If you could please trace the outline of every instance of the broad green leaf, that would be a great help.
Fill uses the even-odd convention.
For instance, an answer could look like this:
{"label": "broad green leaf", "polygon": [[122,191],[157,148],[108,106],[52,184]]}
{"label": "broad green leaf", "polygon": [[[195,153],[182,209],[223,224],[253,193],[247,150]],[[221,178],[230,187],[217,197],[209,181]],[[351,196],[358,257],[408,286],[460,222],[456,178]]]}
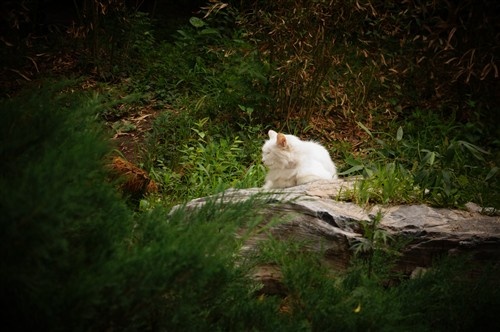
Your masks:
{"label": "broad green leaf", "polygon": [[397,141],[401,141],[403,137],[403,128],[400,126],[397,131],[396,139]]}
{"label": "broad green leaf", "polygon": [[338,174],[339,175],[347,175],[364,169],[364,165],[355,165],[347,170]]}
{"label": "broad green leaf", "polygon": [[484,154],[489,154],[491,153],[486,150],[481,148],[476,145],[470,143],[465,141],[459,140],[461,141],[457,141],[467,148],[471,150],[476,150]]}
{"label": "broad green leaf", "polygon": [[499,168],[495,166],[495,167],[492,168],[487,175],[485,179],[485,181],[487,181],[493,177],[498,172]]}
{"label": "broad green leaf", "polygon": [[364,168],[364,170],[366,174],[367,177],[372,177],[374,173],[372,169],[368,168]]}
{"label": "broad green leaf", "polygon": [[181,36],[185,38],[189,38],[189,36],[187,35],[185,31],[181,30],[177,30],[177,31]]}
{"label": "broad green leaf", "polygon": [[434,163],[436,155],[435,152],[432,152],[430,153],[429,164],[432,166]]}
{"label": "broad green leaf", "polygon": [[219,34],[219,31],[213,28],[206,28],[201,31],[201,34],[205,35],[214,34]]}
{"label": "broad green leaf", "polygon": [[425,152],[426,152],[426,154],[422,159],[422,163],[427,163],[431,166],[434,164],[436,156],[436,152],[427,150],[428,149],[423,149],[420,151]]}
{"label": "broad green leaf", "polygon": [[201,28],[201,27],[205,26],[205,22],[201,19],[196,17],[191,17],[189,20],[190,24],[197,28]]}
{"label": "broad green leaf", "polygon": [[346,163],[351,166],[355,166],[362,165],[364,164],[362,162],[358,160],[353,158],[352,156],[348,156],[346,160]]}

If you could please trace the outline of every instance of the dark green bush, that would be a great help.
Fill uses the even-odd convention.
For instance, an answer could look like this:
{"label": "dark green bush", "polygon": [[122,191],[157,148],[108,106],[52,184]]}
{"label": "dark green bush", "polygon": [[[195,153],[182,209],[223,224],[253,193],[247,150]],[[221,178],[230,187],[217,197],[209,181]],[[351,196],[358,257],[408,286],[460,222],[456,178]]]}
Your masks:
{"label": "dark green bush", "polygon": [[109,150],[90,120],[96,105],[94,101],[85,101],[74,95],[63,96],[56,90],[43,90],[31,94],[25,94],[14,100],[1,102],[0,158],[2,162],[2,174],[0,185],[2,219],[1,226],[1,276],[3,319],[10,326],[21,330],[42,329],[55,330],[73,326],[92,313],[92,303],[102,287],[94,281],[103,271],[103,264],[113,257],[120,239],[124,237],[130,224],[131,216],[106,179],[103,170],[103,158]]}
{"label": "dark green bush", "polygon": [[107,180],[103,165],[108,148],[92,120],[97,112],[97,100],[87,101],[83,98],[54,89],[24,95],[17,99],[1,102],[2,116],[0,146],[2,173],[0,184],[2,218],[0,231],[2,255],[0,271],[2,322],[8,330],[93,331],[114,329],[119,330],[206,330],[216,328],[241,330],[251,326],[261,327],[273,324],[274,320],[253,321],[254,314],[270,315],[272,303],[261,303],[253,295],[256,286],[246,278],[246,267],[237,267],[235,257],[239,242],[234,236],[237,227],[252,221],[254,202],[237,205],[225,206],[215,202],[207,203],[203,209],[191,212],[181,209],[169,214],[160,209],[134,216]]}

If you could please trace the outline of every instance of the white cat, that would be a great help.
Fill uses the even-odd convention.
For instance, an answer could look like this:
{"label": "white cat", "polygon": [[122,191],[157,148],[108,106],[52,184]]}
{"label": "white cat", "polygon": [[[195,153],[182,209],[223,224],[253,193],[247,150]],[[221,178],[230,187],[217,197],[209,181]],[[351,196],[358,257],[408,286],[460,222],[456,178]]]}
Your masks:
{"label": "white cat", "polygon": [[263,188],[268,189],[289,187],[323,179],[337,179],[336,167],[327,150],[318,143],[310,141],[302,141],[298,137],[291,135],[285,135],[271,130],[268,132],[269,138],[264,144],[262,148],[262,160],[264,164],[269,170]]}

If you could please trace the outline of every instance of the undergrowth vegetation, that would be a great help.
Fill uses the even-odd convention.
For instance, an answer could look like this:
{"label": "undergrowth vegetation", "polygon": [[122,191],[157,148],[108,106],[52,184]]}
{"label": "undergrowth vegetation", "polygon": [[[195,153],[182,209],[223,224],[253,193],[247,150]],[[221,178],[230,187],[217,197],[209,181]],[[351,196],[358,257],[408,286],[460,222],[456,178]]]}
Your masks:
{"label": "undergrowth vegetation", "polygon": [[[3,259],[0,264],[2,323],[10,331],[40,330],[61,331],[104,331],[207,330],[312,331],[329,329],[352,330],[468,331],[474,329],[478,320],[489,330],[498,329],[497,309],[500,305],[497,271],[483,265],[481,277],[469,278],[478,269],[464,257],[444,260],[424,275],[410,280],[391,273],[391,259],[395,254],[376,231],[376,218],[365,228],[368,242],[355,252],[364,253],[347,272],[334,272],[322,264],[321,253],[312,254],[305,250],[307,243],[271,239],[261,242],[259,250],[245,257],[240,256],[245,239],[267,229],[261,226],[264,217],[254,212],[267,201],[265,196],[244,202],[228,204],[216,197],[197,209],[180,206],[174,210],[158,207],[139,213],[132,211],[109,182],[103,165],[109,150],[94,115],[99,113],[100,101],[85,94],[71,92],[73,84],[32,93],[0,104],[4,120],[1,124],[0,149],[3,176],[0,180],[2,220],[1,233]],[[250,278],[251,271],[261,264],[272,264],[282,270],[284,295],[261,294],[262,284]],[[384,286],[387,280],[397,280],[389,289]]]}
{"label": "undergrowth vegetation", "polygon": [[[498,267],[481,267],[482,276],[468,258],[438,260],[434,268],[414,279],[392,273],[391,264],[398,256],[398,243],[377,228],[381,214],[361,225],[366,241],[353,246],[354,259],[346,272],[331,272],[303,243],[285,242],[269,237],[251,257],[240,257],[245,238],[267,230],[260,225],[259,199],[237,204],[223,204],[217,195],[229,188],[260,187],[266,177],[260,150],[269,128],[319,141],[328,148],[342,176],[359,176],[355,189],[341,196],[362,206],[419,203],[458,208],[471,201],[485,207],[500,208],[500,157],[498,87],[498,1],[417,2],[341,1],[212,1],[168,34],[156,30],[161,21],[152,8],[130,7],[123,1],[84,0],[72,26],[45,25],[29,18],[45,17],[34,2],[3,4],[9,13],[0,53],[4,64],[1,86],[0,156],[2,172],[0,192],[2,260],[0,264],[2,321],[9,330],[89,331],[144,330],[296,330],[471,331],[479,320],[487,330],[499,330]],[[135,137],[142,139],[132,156],[159,186],[159,192],[144,198],[138,208],[127,203],[108,176],[106,162],[115,151],[107,138]],[[283,274],[284,295],[261,295],[262,284],[248,277],[258,264],[277,265]],[[183,206],[189,199],[213,195],[201,209],[195,210]],[[148,129],[141,132],[136,119],[151,119]],[[58,57],[50,46],[57,45],[64,56]],[[42,26],[50,35],[40,38]]]}
{"label": "undergrowth vegetation", "polygon": [[[400,27],[400,20],[393,21],[397,7],[370,8],[371,4],[352,6],[336,2],[333,8],[326,2],[320,1],[307,8],[296,2],[283,1],[278,4],[264,6],[255,4],[246,8],[248,15],[218,1],[205,9],[205,17],[192,17],[187,25],[175,33],[175,40],[156,49],[156,61],[145,71],[146,85],[157,98],[171,105],[175,111],[159,115],[151,136],[146,163],[156,179],[164,184],[165,193],[181,200],[217,192],[231,187],[260,186],[265,170],[260,162],[259,150],[268,129],[279,128],[306,138],[318,139],[327,145],[345,175],[363,174],[364,178],[349,199],[362,203],[403,203],[424,202],[439,206],[461,206],[470,200],[484,206],[498,207],[498,140],[488,140],[498,129],[489,125],[483,114],[496,110],[489,93],[459,80],[460,74],[445,87],[444,82],[428,81],[421,75],[448,77],[434,64],[430,67],[424,63],[429,55],[404,67],[399,59],[416,60],[415,55],[431,52],[430,46],[419,41],[428,37],[420,35],[410,40],[410,32],[417,28],[411,20],[422,13],[417,10],[403,16],[409,26]],[[453,94],[452,89],[469,90],[469,100],[465,101]],[[481,77],[486,91],[488,74]],[[400,28],[392,34],[386,29],[396,26]],[[394,43],[403,35],[404,45]],[[422,84],[436,84],[425,90]],[[447,96],[437,93],[445,88]],[[384,51],[375,56],[375,49]],[[485,64],[486,70],[495,64]],[[433,88],[435,93],[425,96]]]}
{"label": "undergrowth vegetation", "polygon": [[[259,156],[260,147],[269,129],[282,130],[307,139],[315,139],[327,146],[343,175],[364,175],[358,189],[347,198],[362,203],[403,203],[424,202],[439,206],[461,207],[467,201],[498,208],[499,171],[498,109],[495,88],[498,84],[498,42],[488,25],[492,22],[498,5],[494,0],[477,3],[465,0],[456,4],[414,3],[388,4],[371,1],[346,2],[316,1],[312,4],[296,1],[230,3],[211,1],[194,16],[188,17],[166,40],[156,27],[161,19],[118,1],[109,3],[88,0],[88,14],[77,7],[78,21],[68,32],[75,44],[84,46],[77,69],[102,81],[91,87],[107,101],[101,115],[117,134],[132,133],[138,128],[127,119],[147,107],[155,120],[140,154],[138,148],[134,158],[160,184],[162,204],[171,206],[192,198],[216,193],[231,187],[261,186],[265,171]],[[26,9],[11,4],[13,17],[23,18]],[[13,21],[12,29],[21,53],[22,36]],[[27,77],[30,71],[10,71]],[[8,65],[15,64],[15,57],[9,57]],[[482,17],[485,10],[493,17]],[[36,58],[31,59],[37,69]]]}
{"label": "undergrowth vegetation", "polygon": [[[398,127],[394,134],[373,133],[363,125],[359,124],[367,133],[374,142],[374,147],[367,149],[369,158],[359,158],[349,157],[346,161],[350,167],[341,175],[362,174],[364,178],[352,194],[352,198],[360,204],[377,203],[401,203],[424,202],[438,206],[460,206],[470,201],[476,202],[483,206],[490,204],[495,206],[498,201],[498,169],[496,165],[487,162],[490,152],[464,139],[473,138],[471,133],[472,127],[451,120],[447,123],[441,124],[437,122],[424,128],[410,126]],[[424,121],[432,116],[424,115]],[[418,119],[423,116],[417,113]]]}

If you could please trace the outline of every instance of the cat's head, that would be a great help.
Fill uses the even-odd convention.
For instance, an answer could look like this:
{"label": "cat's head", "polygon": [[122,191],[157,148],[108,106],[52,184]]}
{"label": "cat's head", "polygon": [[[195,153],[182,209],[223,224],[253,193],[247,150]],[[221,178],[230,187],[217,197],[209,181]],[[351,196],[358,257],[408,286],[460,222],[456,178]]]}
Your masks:
{"label": "cat's head", "polygon": [[268,132],[269,138],[264,144],[262,148],[262,160],[264,165],[271,169],[278,169],[291,168],[295,166],[290,139],[289,135],[285,135],[271,130]]}

